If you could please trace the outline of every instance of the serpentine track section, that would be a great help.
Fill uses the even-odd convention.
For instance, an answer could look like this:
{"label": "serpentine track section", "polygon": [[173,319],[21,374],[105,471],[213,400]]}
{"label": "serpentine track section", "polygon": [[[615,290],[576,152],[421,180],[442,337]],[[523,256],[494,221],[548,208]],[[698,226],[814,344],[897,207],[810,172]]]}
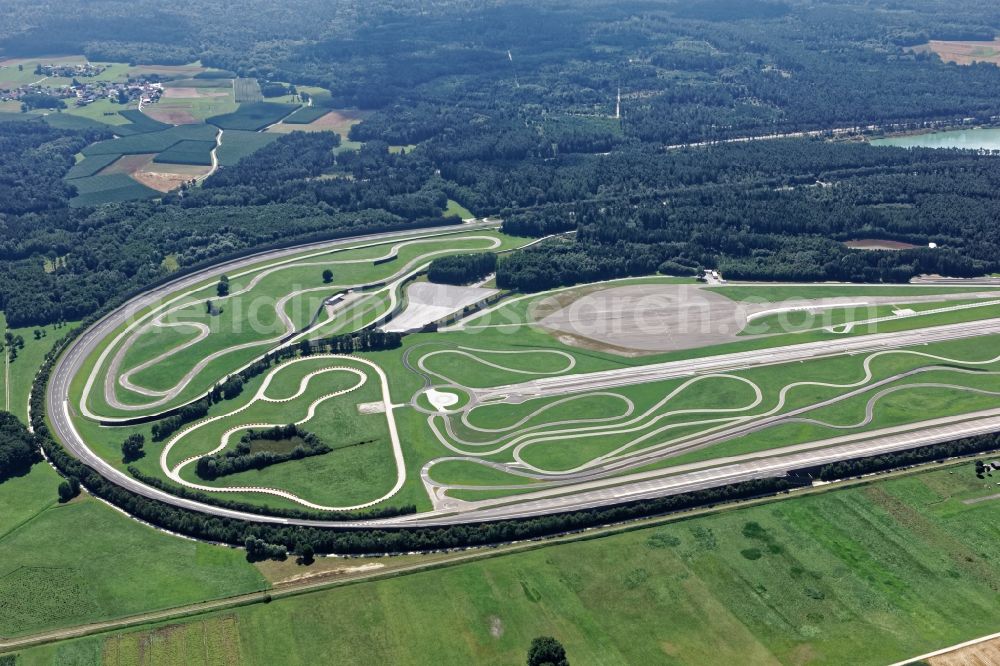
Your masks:
{"label": "serpentine track section", "polygon": [[[335,285],[330,284],[291,292],[281,297],[274,306],[283,329],[277,336],[228,347],[207,355],[196,363],[175,385],[165,390],[154,390],[138,385],[131,380],[133,375],[163,362],[207,338],[210,334],[210,326],[199,322],[166,322],[166,318],[193,305],[190,297],[211,287],[192,289],[176,295],[160,307],[131,322],[128,327],[116,336],[102,353],[88,379],[80,401],[80,411],[89,418],[111,422],[115,417],[94,414],[88,406],[90,391],[113,349],[117,348],[104,375],[104,399],[111,407],[125,411],[145,412],[165,405],[178,396],[212,361],[235,352],[257,347],[267,350],[296,333],[296,326],[285,310],[288,302],[303,294],[360,288],[365,284]],[[220,298],[212,298],[213,303],[224,304],[237,297],[251,292],[265,278],[284,269],[320,266],[324,267],[351,264],[370,264],[395,258],[403,247],[441,241],[439,236],[400,241],[394,244],[381,257],[343,260],[330,259],[314,262],[304,261],[316,256],[327,255],[330,250],[326,249],[309,255],[297,257],[263,269],[252,269],[230,275],[230,281],[252,274],[256,274],[245,287]],[[140,337],[152,328],[185,327],[198,329],[195,337],[123,372],[122,367],[126,355]],[[391,298],[390,309],[395,305],[397,283],[410,275],[429,259],[455,250],[440,250],[422,254],[410,261],[384,281],[389,284],[372,295],[388,292]],[[141,405],[120,402],[115,390],[116,377],[119,385],[131,391],[154,399]],[[494,249],[500,245],[499,239],[488,236],[461,236],[462,241],[487,241],[486,246],[477,250]],[[295,336],[303,337],[333,321],[338,314],[331,314]]]}
{"label": "serpentine track section", "polygon": [[[469,503],[439,503],[435,510],[419,514],[359,521],[291,519],[232,510],[176,496],[151,487],[116,469],[91,451],[73,425],[71,384],[105,341],[125,326],[150,322],[141,316],[149,306],[170,304],[172,295],[191,289],[222,273],[234,275],[264,261],[297,260],[300,253],[353,246],[360,242],[379,243],[441,237],[474,229],[496,228],[494,223],[475,223],[452,231],[379,234],[276,250],[228,262],[175,280],[133,299],[82,333],[59,359],[51,375],[46,400],[53,432],[70,452],[112,482],[145,497],[198,512],[249,521],[331,527],[369,526],[392,527],[449,525],[532,516],[692,491],[758,478],[778,476],[792,469],[861,456],[900,450],[951,439],[1000,430],[1000,408],[835,437],[756,453],[644,472],[630,471],[629,466],[669,454],[660,442],[650,442],[650,451],[623,451],[585,468],[551,486],[520,495]],[[548,374],[529,367],[523,383],[485,389],[468,389],[469,403],[463,409],[486,403],[518,404],[541,397],[560,399],[598,392],[613,394],[616,388],[679,377],[686,381],[710,374],[725,375],[738,370],[848,353],[869,355],[904,346],[1000,334],[1000,318],[896,333],[840,338],[819,343],[809,343],[610,371],[574,374],[571,360]],[[707,444],[738,429],[758,428],[767,418],[804,418],[803,414],[751,414],[737,412],[705,416],[726,420],[710,426],[719,429],[679,443],[683,446]],[[396,432],[387,378],[380,376],[397,467],[396,491],[406,481],[402,445]],[[542,434],[524,427],[525,433],[500,432],[487,435],[504,446],[518,437],[536,437]],[[617,424],[598,420],[561,424],[560,428],[607,428]],[[634,418],[635,407],[622,399],[615,420]],[[504,366],[503,355],[467,361]],[[544,470],[518,469],[519,474],[553,478]],[[455,443],[462,459],[472,457],[467,444]],[[195,459],[187,459],[168,469],[174,475]],[[459,350],[472,356],[484,353],[471,347]],[[93,374],[87,378],[89,388],[95,381]],[[331,368],[344,363],[331,360]]]}
{"label": "serpentine track section", "polygon": [[[284,498],[312,509],[323,511],[343,511],[367,508],[391,498],[401,489],[407,478],[402,448],[395,421],[387,377],[381,368],[371,361],[353,356],[346,357],[337,355],[313,355],[288,361],[272,369],[266,376],[260,388],[249,402],[235,410],[199,421],[169,439],[160,456],[160,466],[164,473],[172,480],[186,487],[202,491],[232,493],[260,493]],[[204,457],[213,455],[225,449],[232,434],[251,428],[270,428],[286,424],[275,422],[256,422],[244,423],[227,429],[216,448],[208,452],[186,458],[174,466],[169,465],[168,460],[172,449],[184,438],[211,423],[236,416],[259,402],[281,403],[293,401],[304,394],[313,378],[333,372],[353,373],[359,380],[351,387],[322,395],[308,405],[306,417],[294,422],[298,426],[308,422],[314,417],[318,406],[331,399],[353,392],[368,383],[364,372],[343,364],[345,358],[368,367],[378,376],[396,469],[396,483],[386,494],[367,502],[350,506],[331,506],[314,503],[282,489],[254,486],[209,486],[190,482],[179,476],[182,469]],[[334,365],[314,371],[302,378],[298,391],[287,398],[270,398],[266,394],[275,375],[299,362],[329,359]]]}
{"label": "serpentine track section", "polygon": [[[725,374],[705,374],[688,379],[640,414],[636,415],[634,402],[624,395],[605,391],[573,395],[539,407],[509,426],[493,429],[478,427],[470,422],[469,413],[482,404],[471,403],[461,410],[428,415],[428,425],[442,445],[458,455],[430,461],[421,471],[425,484],[437,491],[451,489],[518,489],[524,486],[478,486],[436,483],[430,476],[431,467],[440,462],[462,461],[478,463],[508,474],[537,480],[558,481],[545,487],[601,478],[725,441],[783,423],[807,423],[835,429],[855,429],[869,425],[874,419],[875,406],[883,398],[896,392],[921,388],[933,388],[1000,397],[1000,392],[942,383],[912,383],[881,389],[867,401],[863,419],[853,424],[833,424],[800,415],[848,400],[881,387],[929,372],[951,373],[995,377],[1000,373],[945,365],[931,365],[900,372],[874,382],[872,362],[888,355],[911,356],[947,363],[981,366],[1000,362],[1000,355],[983,361],[965,361],[912,350],[888,350],[869,354],[862,362],[863,378],[847,383],[804,381],[790,383],[781,388],[775,406],[761,413],[740,415],[757,407],[763,402],[763,391],[757,384],[743,377]],[[638,434],[614,449],[574,468],[563,470],[547,470],[531,464],[521,457],[525,448],[541,443]],[[748,384],[755,398],[746,405],[730,408],[660,411],[692,386],[710,379],[725,379]],[[621,416],[557,421],[523,426],[557,406],[579,399],[597,397],[618,398],[626,407]],[[835,388],[847,390],[834,397],[784,412],[790,392],[801,387]],[[489,435],[504,433],[497,437],[474,441],[456,436],[453,419],[457,413],[466,430]],[[693,434],[648,443],[672,429],[720,424]],[[657,423],[674,417],[693,415],[728,415],[722,417],[678,422],[655,428]],[[509,450],[514,463],[501,463],[479,459]],[[644,443],[649,444],[644,448],[635,448]],[[437,424],[443,421],[444,431]]]}

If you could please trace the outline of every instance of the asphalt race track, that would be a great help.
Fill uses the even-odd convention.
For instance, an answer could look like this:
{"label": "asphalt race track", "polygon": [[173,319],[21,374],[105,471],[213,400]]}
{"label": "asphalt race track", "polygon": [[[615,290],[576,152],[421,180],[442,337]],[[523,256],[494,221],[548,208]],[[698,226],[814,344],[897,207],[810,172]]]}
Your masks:
{"label": "asphalt race track", "polygon": [[[478,222],[450,228],[387,233],[310,244],[266,252],[217,265],[166,284],[133,299],[82,333],[58,360],[50,379],[45,402],[54,432],[69,452],[116,484],[145,497],[203,513],[257,522],[330,527],[372,526],[389,527],[446,525],[543,515],[704,489],[759,478],[779,476],[791,470],[850,458],[911,448],[1000,429],[1000,409],[935,419],[733,457],[625,475],[627,467],[605,467],[619,475],[570,477],[526,494],[471,503],[456,500],[435,502],[436,510],[406,516],[360,521],[290,519],[236,511],[185,499],[151,487],[118,470],[91,451],[71,422],[70,384],[88,358],[111,333],[149,306],[163,301],[169,295],[223,273],[317,248],[331,248],[361,242],[444,234],[496,227],[496,223]],[[1000,334],[1000,318],[906,331],[851,337],[609,371],[554,377],[534,377],[520,383],[489,389],[469,389],[472,405],[496,402],[517,403],[536,398],[604,391],[618,387],[712,373],[718,373],[843,354],[866,354],[929,343]],[[399,475],[396,490],[406,478],[400,445],[396,436],[393,441]],[[421,479],[433,494],[435,485],[429,482],[424,468]],[[387,380],[382,376],[384,395],[388,396]],[[387,418],[392,424],[391,407]]]}

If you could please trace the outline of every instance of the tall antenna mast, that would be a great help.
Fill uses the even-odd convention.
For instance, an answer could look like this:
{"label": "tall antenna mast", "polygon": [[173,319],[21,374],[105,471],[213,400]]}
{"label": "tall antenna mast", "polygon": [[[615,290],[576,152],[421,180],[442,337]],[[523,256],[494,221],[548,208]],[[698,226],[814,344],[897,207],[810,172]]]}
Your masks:
{"label": "tall antenna mast", "polygon": [[621,87],[618,88],[616,104],[615,119],[621,119]]}

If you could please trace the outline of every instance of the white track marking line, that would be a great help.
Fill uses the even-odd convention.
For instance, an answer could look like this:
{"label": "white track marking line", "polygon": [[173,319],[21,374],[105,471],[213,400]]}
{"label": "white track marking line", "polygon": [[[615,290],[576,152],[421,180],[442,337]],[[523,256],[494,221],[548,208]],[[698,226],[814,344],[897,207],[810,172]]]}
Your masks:
{"label": "white track marking line", "polygon": [[[554,478],[584,471],[605,462],[630,458],[668,447],[675,447],[718,431],[734,421],[744,426],[780,414],[792,389],[804,386],[845,389],[863,387],[873,380],[872,362],[879,357],[893,354],[912,355],[939,361],[972,365],[988,365],[1000,361],[1000,356],[982,361],[964,361],[928,353],[909,350],[886,350],[872,353],[863,360],[864,375],[860,381],[843,384],[807,381],[788,384],[779,391],[777,404],[773,408],[760,414],[671,424],[649,432],[579,466],[569,470],[548,470],[531,465],[523,460],[520,452],[534,444],[567,439],[615,435],[647,430],[658,421],[681,414],[738,412],[753,409],[763,401],[763,393],[757,384],[745,378],[734,375],[710,374],[697,376],[686,381],[643,413],[625,422],[584,427],[558,428],[575,422],[565,421],[535,425],[511,435],[480,443],[467,442],[458,438],[451,429],[451,416],[436,414],[428,416],[428,424],[440,443],[453,452],[465,457],[470,461],[502,452],[513,447],[512,455],[514,462],[499,465],[512,465]],[[752,404],[745,407],[726,409],[691,409],[655,414],[657,410],[693,384],[703,379],[724,377],[745,382],[753,388],[757,397]],[[637,444],[672,428],[694,425],[704,425],[722,421],[721,425],[630,452],[624,456],[620,455]],[[508,429],[513,429],[566,400],[564,399],[542,406]],[[509,439],[505,444],[488,451],[467,451],[454,446],[450,440],[469,446],[489,446]],[[497,432],[479,428],[468,422],[468,413],[478,406],[473,404],[462,410],[462,423],[468,428],[482,432]],[[881,391],[874,401],[888,392],[914,388],[921,385],[908,384]],[[436,424],[437,417],[445,421],[448,437],[441,433]],[[583,393],[571,398],[583,398],[604,393]],[[977,389],[955,385],[954,389],[984,392]],[[866,407],[866,417],[875,407],[870,400]],[[626,416],[610,417],[604,420],[617,421]],[[612,394],[630,403],[624,395]],[[434,353],[460,352],[449,350],[442,350]],[[436,461],[431,461],[424,469],[429,469]],[[533,430],[543,430],[537,435],[532,434]]]}
{"label": "white track marking line", "polygon": [[[405,462],[394,416],[387,376],[379,366],[369,360],[353,356],[325,354],[297,358],[278,365],[269,372],[254,397],[245,405],[230,412],[202,420],[174,435],[167,443],[160,455],[160,469],[172,480],[186,487],[208,492],[236,492],[259,493],[282,497],[307,507],[322,511],[347,511],[367,508],[391,498],[401,489],[407,478]],[[358,505],[337,507],[313,503],[281,489],[261,487],[228,487],[208,486],[189,482],[180,477],[179,471],[187,465],[205,456],[214,454],[224,449],[232,433],[251,427],[272,427],[279,424],[254,423],[237,426],[224,433],[221,444],[210,452],[187,458],[171,468],[168,462],[170,451],[184,437],[208,424],[243,412],[259,401],[277,403],[290,401],[302,395],[313,377],[329,372],[341,371],[353,373],[360,377],[360,381],[351,388],[330,393],[320,397],[309,405],[306,417],[296,422],[297,426],[311,420],[322,402],[354,391],[366,383],[368,377],[360,370],[346,366],[336,366],[318,370],[308,374],[301,380],[298,392],[289,398],[277,399],[266,397],[266,391],[276,373],[296,363],[315,359],[328,359],[342,362],[346,360],[362,364],[372,369],[380,379],[382,398],[386,405],[385,413],[397,471],[396,483],[391,490],[379,498]]]}
{"label": "white track marking line", "polygon": [[[265,276],[286,267],[299,267],[305,259],[386,245],[390,245],[389,252],[381,257],[365,259],[346,260],[339,263],[362,263],[397,256],[399,248],[416,243],[433,243],[452,238],[459,241],[476,240],[490,240],[490,246],[482,249],[494,249],[503,243],[497,236],[456,234],[453,230],[398,240],[382,241],[341,248],[325,249],[250,268],[233,274],[232,278],[238,278],[255,273],[260,273],[242,291],[230,294],[229,298],[250,290]],[[195,301],[184,301],[197,293],[212,289],[214,283],[195,287],[173,297],[141,316],[116,335],[112,341],[103,349],[87,379],[79,403],[81,413],[88,419],[101,420],[100,416],[91,411],[88,405],[90,393],[108,358],[127,336],[136,337],[141,333],[136,328],[150,326],[142,323],[151,318],[161,319],[172,312],[194,305]],[[412,271],[411,267],[431,255],[425,254],[412,260],[389,279]],[[152,408],[159,405],[155,403],[144,405],[119,405],[118,408],[135,411]],[[106,372],[106,395],[107,383],[113,381],[112,372]],[[438,254],[456,251],[451,249],[431,254]],[[327,284],[327,289],[336,287]],[[119,350],[116,356],[124,354]],[[325,265],[331,262],[321,262]]]}

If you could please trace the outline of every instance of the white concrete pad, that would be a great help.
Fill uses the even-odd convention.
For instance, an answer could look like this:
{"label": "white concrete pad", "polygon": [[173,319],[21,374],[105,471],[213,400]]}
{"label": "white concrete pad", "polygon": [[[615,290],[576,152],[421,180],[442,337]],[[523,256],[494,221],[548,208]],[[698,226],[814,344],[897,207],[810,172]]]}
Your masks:
{"label": "white concrete pad", "polygon": [[407,287],[407,308],[391,321],[385,324],[381,329],[387,332],[404,332],[417,330],[428,324],[439,320],[487,298],[498,291],[493,289],[436,284],[425,282],[416,282]]}
{"label": "white concrete pad", "polygon": [[357,405],[358,412],[363,415],[370,414],[376,414],[385,413],[386,409],[385,403],[382,401],[376,401],[378,402],[361,403]]}
{"label": "white concrete pad", "polygon": [[439,411],[444,411],[458,403],[460,399],[458,395],[451,392],[441,391],[431,388],[427,390],[426,395],[432,406]]}

